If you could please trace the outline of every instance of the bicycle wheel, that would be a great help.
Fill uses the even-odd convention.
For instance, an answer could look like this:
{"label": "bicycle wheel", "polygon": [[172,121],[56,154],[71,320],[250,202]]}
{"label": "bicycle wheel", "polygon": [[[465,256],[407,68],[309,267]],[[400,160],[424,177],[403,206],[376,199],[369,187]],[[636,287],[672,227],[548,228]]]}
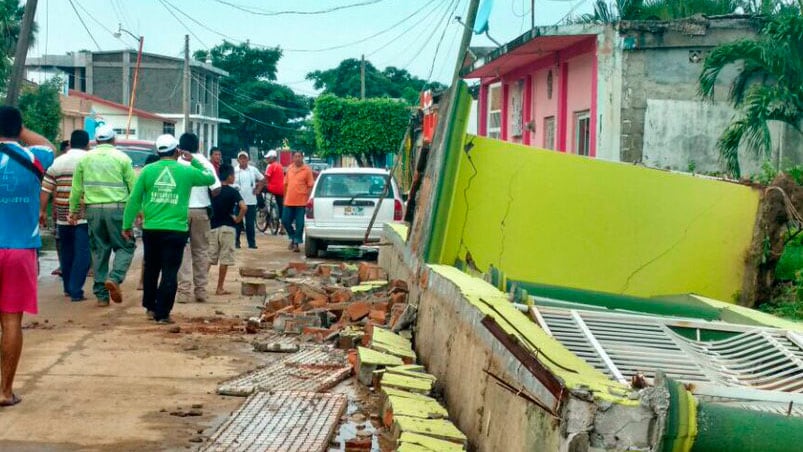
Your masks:
{"label": "bicycle wheel", "polygon": [[262,208],[257,210],[256,221],[256,226],[259,231],[264,233],[268,229],[269,223],[268,214],[266,208]]}
{"label": "bicycle wheel", "polygon": [[269,205],[268,220],[270,226],[270,230],[272,235],[277,235],[279,231],[280,227],[280,219],[278,213],[278,207],[275,201],[272,199]]}

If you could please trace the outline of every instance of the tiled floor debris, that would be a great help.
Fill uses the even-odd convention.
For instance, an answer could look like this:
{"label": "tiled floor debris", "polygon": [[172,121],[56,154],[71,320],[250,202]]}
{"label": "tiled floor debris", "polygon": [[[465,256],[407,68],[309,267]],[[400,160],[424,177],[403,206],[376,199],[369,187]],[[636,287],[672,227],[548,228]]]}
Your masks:
{"label": "tiled floor debris", "polygon": [[324,451],[328,447],[329,441],[346,407],[347,397],[341,394],[289,391],[257,392],[251,395],[241,407],[233,415],[211,438],[209,443],[200,450],[213,452],[236,451],[240,452],[255,451],[275,452],[298,451]]}
{"label": "tiled floor debris", "polygon": [[262,390],[288,390],[320,392],[331,388],[350,375],[351,370],[342,351],[338,350],[315,347],[292,354],[279,361],[246,373],[224,382],[218,388],[218,394],[243,397]]}

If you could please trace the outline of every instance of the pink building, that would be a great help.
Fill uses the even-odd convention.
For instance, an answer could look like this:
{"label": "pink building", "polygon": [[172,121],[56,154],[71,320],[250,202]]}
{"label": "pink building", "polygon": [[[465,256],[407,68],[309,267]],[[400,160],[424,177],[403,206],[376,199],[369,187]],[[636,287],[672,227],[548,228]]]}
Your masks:
{"label": "pink building", "polygon": [[592,26],[575,34],[546,34],[545,31],[558,31],[554,28],[535,29],[475,62],[463,78],[480,80],[478,126],[478,134],[541,148],[556,150],[594,157],[597,153],[598,81],[600,46],[606,44],[602,26]]}
{"label": "pink building", "polygon": [[[475,59],[463,67],[462,78],[479,81],[477,117],[477,131],[479,135],[546,149],[615,161],[642,163],[648,166],[682,171],[715,172],[722,170],[716,141],[733,118],[734,111],[725,100],[734,72],[724,74],[715,102],[702,101],[698,93],[698,80],[705,58],[713,48],[723,43],[756,36],[757,22],[746,16],[731,15],[716,17],[697,16],[675,21],[624,21],[613,24],[577,24],[535,28],[497,49],[471,49]],[[783,156],[793,162],[803,162],[798,140],[785,139]],[[746,174],[760,171],[761,163],[751,154],[745,152],[743,168]]]}

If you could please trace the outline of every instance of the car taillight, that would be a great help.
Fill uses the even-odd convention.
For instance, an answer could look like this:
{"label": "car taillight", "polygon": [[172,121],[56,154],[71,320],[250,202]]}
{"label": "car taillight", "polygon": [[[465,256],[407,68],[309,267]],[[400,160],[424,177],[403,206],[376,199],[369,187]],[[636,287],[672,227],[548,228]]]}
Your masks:
{"label": "car taillight", "polygon": [[401,201],[397,199],[396,198],[394,205],[394,221],[401,221],[403,217],[403,206]]}
{"label": "car taillight", "polygon": [[306,206],[306,218],[309,219],[314,219],[314,199],[310,198]]}

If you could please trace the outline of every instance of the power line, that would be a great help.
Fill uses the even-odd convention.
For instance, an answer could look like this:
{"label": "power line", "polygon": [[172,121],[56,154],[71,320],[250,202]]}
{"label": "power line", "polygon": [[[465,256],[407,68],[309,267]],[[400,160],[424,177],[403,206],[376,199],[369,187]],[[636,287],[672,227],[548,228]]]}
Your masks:
{"label": "power line", "polygon": [[444,39],[446,32],[449,27],[450,17],[454,17],[456,11],[460,4],[460,0],[457,0],[452,10],[450,16],[445,17],[445,24],[442,32],[435,49],[435,53],[432,61],[425,86],[432,80],[432,76],[434,71],[435,65],[440,49],[442,43]]}
{"label": "power line", "polygon": [[[427,19],[429,18],[429,15],[425,15],[422,19],[417,22],[403,31],[398,35],[394,37],[383,45],[375,50],[367,54],[366,58],[370,57],[394,43],[398,42],[399,38],[400,38],[409,32],[413,29],[417,27]],[[441,0],[434,8],[430,10],[430,14],[435,12],[440,9],[441,6],[446,3],[446,0]]]}
{"label": "power line", "polygon": [[185,23],[174,13],[172,8],[163,0],[158,0],[178,22],[202,45],[208,50],[209,46],[205,44],[203,40],[201,40],[189,26]]}
{"label": "power line", "polygon": [[292,10],[280,11],[268,11],[256,9],[249,9],[231,2],[222,0],[213,0],[216,2],[239,10],[245,12],[256,15],[267,16],[294,15],[314,15],[325,14],[341,10],[374,4],[381,2],[385,0],[369,0],[351,4],[339,6],[321,10],[307,11]]}
{"label": "power line", "polygon": [[89,35],[89,36],[93,42],[94,42],[98,49],[98,51],[103,51],[94,37],[81,16],[76,8],[75,3],[74,5],[73,0],[69,0],[69,2],[72,8],[79,20],[85,30]]}
{"label": "power line", "polygon": [[[462,27],[455,27],[455,31],[446,49],[453,49],[455,41],[460,34]],[[447,58],[446,63],[442,65],[437,75],[436,79],[441,79],[443,72],[449,65],[449,62]]]}
{"label": "power line", "polygon": [[[282,51],[287,52],[312,53],[323,52],[345,48],[362,43],[391,31],[397,27],[403,24],[424,10],[429,4],[425,3],[423,6],[404,18],[385,29],[379,31],[369,36],[353,41],[333,46],[323,48],[313,49],[281,48]],[[178,12],[197,25],[208,31],[225,39],[236,42],[244,42],[244,40],[236,38],[221,32],[209,26],[203,22],[191,16],[187,12],[164,0]],[[271,48],[280,47],[277,45],[268,45],[256,43],[249,41],[250,44],[258,47]]]}
{"label": "power line", "polygon": [[[431,43],[434,36],[437,32],[445,18],[447,18],[450,10],[454,4],[455,0],[450,0],[445,9],[440,19],[434,23],[438,24],[433,27],[431,33],[427,36],[425,38],[421,46],[418,50],[414,52],[413,57],[404,65],[401,68],[406,70],[417,58],[419,58],[423,50]],[[447,23],[448,26],[448,20]]]}
{"label": "power line", "polygon": [[[265,122],[252,117],[238,110],[221,99],[218,95],[213,92],[207,87],[199,84],[208,93],[213,97],[217,99],[218,102],[236,114],[244,118],[263,125],[277,129],[294,131],[298,131],[300,129],[276,125]],[[198,80],[196,78],[196,83]]]}
{"label": "power line", "polygon": [[77,0],[75,0],[76,5],[94,22],[115,38],[125,45],[126,44],[121,38],[116,36],[115,33],[93,15]]}

